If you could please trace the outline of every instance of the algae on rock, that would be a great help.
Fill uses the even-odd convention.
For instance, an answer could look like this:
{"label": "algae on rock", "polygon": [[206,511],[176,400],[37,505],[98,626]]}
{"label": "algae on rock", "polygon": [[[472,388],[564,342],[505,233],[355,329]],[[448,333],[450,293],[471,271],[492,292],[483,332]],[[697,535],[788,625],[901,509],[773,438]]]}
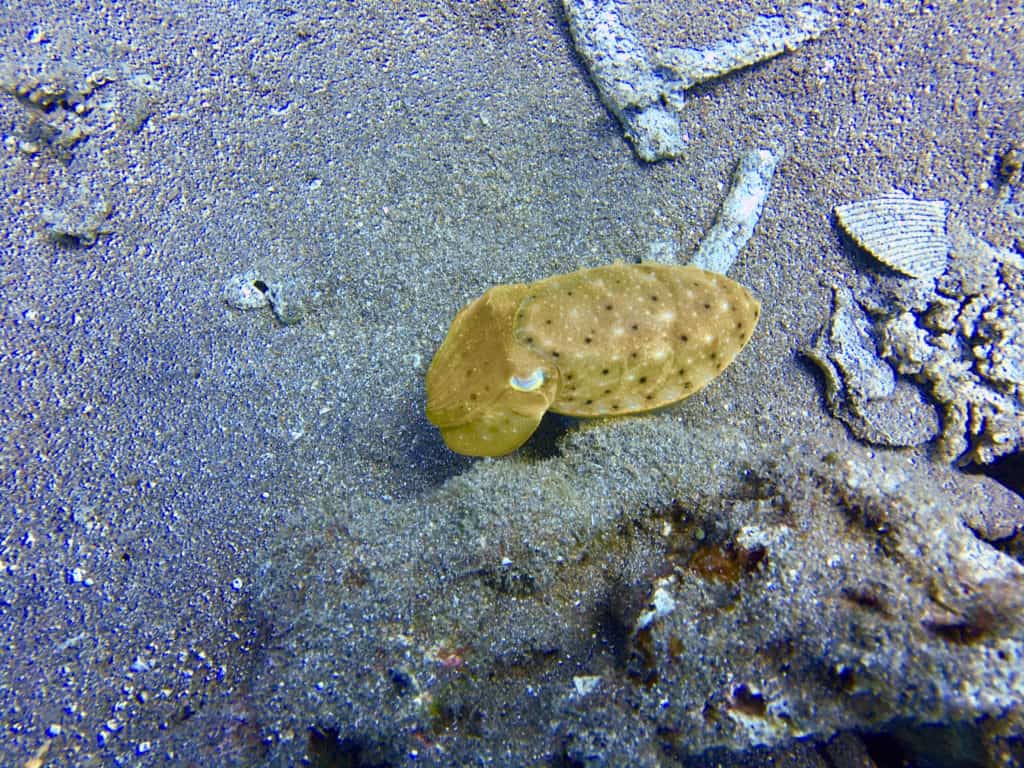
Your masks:
{"label": "algae on rock", "polygon": [[[1022,610],[1023,567],[963,525],[980,508],[1022,510],[1012,493],[987,477],[952,473],[937,482],[931,466],[895,454],[883,462],[862,446],[821,441],[779,446],[716,424],[666,432],[661,471],[613,486],[605,467],[650,449],[643,422],[632,421],[613,437],[607,428],[568,433],[569,450],[552,461],[479,464],[432,495],[401,504],[375,504],[346,514],[334,537],[300,520],[277,536],[281,554],[267,559],[257,604],[282,631],[266,659],[275,673],[256,676],[254,696],[263,721],[338,729],[340,738],[391,745],[395,753],[422,746],[418,734],[435,732],[449,764],[479,759],[488,742],[459,738],[460,713],[472,712],[490,727],[509,730],[498,763],[528,764],[538,750],[565,750],[601,765],[659,765],[636,755],[687,758],[717,747],[740,749],[924,719],[970,723],[1024,705]],[[385,540],[366,535],[381,517],[396,534]],[[338,566],[365,569],[372,577],[337,578]],[[454,683],[448,664],[460,664]]]}

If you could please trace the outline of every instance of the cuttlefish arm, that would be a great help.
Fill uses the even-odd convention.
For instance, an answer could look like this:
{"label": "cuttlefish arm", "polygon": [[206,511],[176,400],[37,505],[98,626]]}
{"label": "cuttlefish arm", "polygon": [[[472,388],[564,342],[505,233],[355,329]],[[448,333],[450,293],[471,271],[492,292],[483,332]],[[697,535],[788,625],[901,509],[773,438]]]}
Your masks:
{"label": "cuttlefish arm", "polygon": [[554,399],[558,388],[558,369],[541,355],[516,341],[512,329],[517,309],[530,290],[530,285],[512,284],[493,287],[458,313],[427,374],[427,417],[440,430],[447,446],[460,454],[475,456],[499,456],[515,450],[534,432]]}

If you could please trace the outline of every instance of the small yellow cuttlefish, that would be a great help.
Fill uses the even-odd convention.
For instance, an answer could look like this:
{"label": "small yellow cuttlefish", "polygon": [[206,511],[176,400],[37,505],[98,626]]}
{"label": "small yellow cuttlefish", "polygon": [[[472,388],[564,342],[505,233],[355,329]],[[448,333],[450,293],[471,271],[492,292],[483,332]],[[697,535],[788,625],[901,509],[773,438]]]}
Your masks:
{"label": "small yellow cuttlefish", "polygon": [[619,263],[555,276],[532,283],[495,286],[458,312],[428,371],[426,381],[428,419],[439,428],[448,447],[462,455],[499,457],[520,447],[536,429],[546,411],[577,417],[598,417],[643,412],[670,404],[694,394],[725,369],[749,340],[760,315],[760,304],[745,287],[719,274],[693,266]]}

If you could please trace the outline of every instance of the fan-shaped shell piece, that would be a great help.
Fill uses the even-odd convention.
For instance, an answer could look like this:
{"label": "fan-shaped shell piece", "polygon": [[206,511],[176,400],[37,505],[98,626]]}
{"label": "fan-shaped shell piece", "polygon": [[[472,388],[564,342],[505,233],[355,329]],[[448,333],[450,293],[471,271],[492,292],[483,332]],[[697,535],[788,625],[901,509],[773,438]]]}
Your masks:
{"label": "fan-shaped shell piece", "polygon": [[578,417],[594,417],[642,412],[673,403],[695,393],[724,370],[750,338],[759,317],[760,305],[743,286],[721,275],[691,266],[620,263],[553,277],[530,284],[496,286],[459,312],[427,375],[427,414],[452,450],[469,455],[496,456],[512,451],[529,438],[546,410]]}
{"label": "fan-shaped shell piece", "polygon": [[877,198],[836,206],[835,211],[840,226],[855,242],[882,263],[897,271],[914,278],[934,278],[945,272],[949,249],[949,242],[946,230],[946,220],[948,205],[945,201],[922,201],[901,193],[894,193]]}

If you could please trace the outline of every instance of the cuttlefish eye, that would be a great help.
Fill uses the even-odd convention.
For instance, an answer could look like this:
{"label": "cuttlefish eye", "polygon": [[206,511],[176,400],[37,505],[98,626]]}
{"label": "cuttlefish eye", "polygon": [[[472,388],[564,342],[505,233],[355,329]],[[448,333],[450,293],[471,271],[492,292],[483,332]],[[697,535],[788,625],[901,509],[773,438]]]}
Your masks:
{"label": "cuttlefish eye", "polygon": [[759,317],[760,304],[744,287],[726,277],[691,266],[619,263],[548,278],[534,283],[496,286],[459,311],[427,374],[427,414],[452,450],[468,455],[495,456],[513,451],[532,435],[546,410],[574,417],[598,417],[642,412],[669,405],[692,395],[721,374],[750,339]]}
{"label": "cuttlefish eye", "polygon": [[517,391],[526,392],[530,392],[534,391],[543,385],[545,381],[545,377],[543,369],[537,367],[529,377],[522,379],[514,375],[510,377],[509,382],[510,386]]}

